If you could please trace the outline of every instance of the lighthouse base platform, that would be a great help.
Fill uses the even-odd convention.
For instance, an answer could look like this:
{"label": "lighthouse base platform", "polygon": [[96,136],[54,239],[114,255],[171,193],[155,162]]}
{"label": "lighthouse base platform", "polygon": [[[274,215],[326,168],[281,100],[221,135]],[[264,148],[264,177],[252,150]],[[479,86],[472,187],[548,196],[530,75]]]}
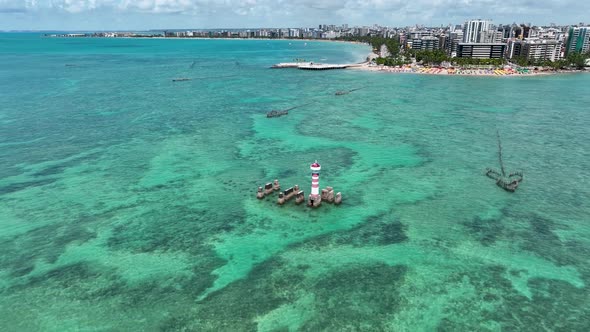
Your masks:
{"label": "lighthouse base platform", "polygon": [[322,200],[321,196],[317,195],[316,196],[310,195],[309,196],[307,204],[309,207],[316,208],[320,206],[322,201]]}

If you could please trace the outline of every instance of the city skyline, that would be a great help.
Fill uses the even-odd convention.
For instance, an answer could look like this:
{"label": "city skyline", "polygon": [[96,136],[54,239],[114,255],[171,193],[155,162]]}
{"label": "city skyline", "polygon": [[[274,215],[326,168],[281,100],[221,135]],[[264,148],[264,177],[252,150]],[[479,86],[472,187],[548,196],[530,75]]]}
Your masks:
{"label": "city skyline", "polygon": [[588,21],[584,15],[590,10],[590,3],[578,3],[569,0],[558,4],[550,1],[526,2],[514,5],[499,2],[493,3],[486,0],[475,0],[464,2],[419,0],[410,4],[405,2],[374,0],[325,1],[295,0],[291,1],[275,0],[220,1],[212,0],[0,0],[0,30],[132,30],[193,28],[191,29],[278,27],[311,27],[320,24],[346,24],[362,26],[377,24],[394,27],[418,25],[436,26],[462,23],[467,20],[478,17],[491,19],[495,22],[504,24],[521,23],[570,25]]}

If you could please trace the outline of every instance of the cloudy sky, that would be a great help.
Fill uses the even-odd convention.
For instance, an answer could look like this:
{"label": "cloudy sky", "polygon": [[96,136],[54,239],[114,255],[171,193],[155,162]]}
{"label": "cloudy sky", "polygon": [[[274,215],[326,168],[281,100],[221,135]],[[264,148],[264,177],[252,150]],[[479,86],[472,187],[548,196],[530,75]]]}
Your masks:
{"label": "cloudy sky", "polygon": [[230,28],[253,27],[309,27],[321,24],[336,24],[367,25],[378,24],[390,26],[458,24],[469,18],[491,18],[496,23],[530,22],[534,24],[575,24],[581,22],[590,23],[590,0],[531,0],[509,1],[487,0],[0,0],[0,30],[132,30],[174,28]]}

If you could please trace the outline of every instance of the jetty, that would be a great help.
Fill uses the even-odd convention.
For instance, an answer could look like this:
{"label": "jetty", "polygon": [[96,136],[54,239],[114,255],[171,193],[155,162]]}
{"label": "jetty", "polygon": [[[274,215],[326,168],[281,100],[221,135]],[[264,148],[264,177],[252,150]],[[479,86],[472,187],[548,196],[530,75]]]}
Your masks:
{"label": "jetty", "polygon": [[303,70],[328,70],[341,69],[345,69],[349,67],[359,66],[362,64],[327,64],[308,62],[291,62],[287,63],[279,63],[270,67],[275,69],[290,68],[295,68]]}
{"label": "jetty", "polygon": [[290,62],[286,63],[279,63],[272,66],[270,67],[274,69],[289,68],[298,68],[299,66],[307,64],[308,65],[311,63],[307,62],[308,63],[301,62]]}
{"label": "jetty", "polygon": [[512,172],[507,175],[506,174],[505,168],[503,163],[502,148],[499,132],[497,130],[498,152],[498,156],[500,167],[500,171],[490,168],[486,168],[486,176],[495,180],[497,185],[507,191],[511,192],[515,192],[519,185],[523,180],[524,176],[522,171],[518,171]]}
{"label": "jetty", "polygon": [[307,70],[328,70],[341,69],[345,69],[349,67],[351,65],[347,64],[316,64],[312,63],[308,65],[302,65],[298,67],[298,69]]}

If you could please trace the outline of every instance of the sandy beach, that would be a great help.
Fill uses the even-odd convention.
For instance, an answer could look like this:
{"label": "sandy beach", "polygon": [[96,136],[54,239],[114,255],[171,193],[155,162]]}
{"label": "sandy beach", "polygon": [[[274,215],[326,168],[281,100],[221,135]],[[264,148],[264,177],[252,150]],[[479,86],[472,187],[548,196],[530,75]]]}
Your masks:
{"label": "sandy beach", "polygon": [[571,71],[550,72],[546,71],[537,71],[525,69],[521,70],[517,70],[507,67],[503,69],[479,69],[457,68],[428,67],[416,66],[391,67],[380,65],[363,64],[365,65],[350,67],[352,69],[381,72],[405,74],[441,75],[470,76],[531,76],[548,75],[562,73],[570,73]]}

